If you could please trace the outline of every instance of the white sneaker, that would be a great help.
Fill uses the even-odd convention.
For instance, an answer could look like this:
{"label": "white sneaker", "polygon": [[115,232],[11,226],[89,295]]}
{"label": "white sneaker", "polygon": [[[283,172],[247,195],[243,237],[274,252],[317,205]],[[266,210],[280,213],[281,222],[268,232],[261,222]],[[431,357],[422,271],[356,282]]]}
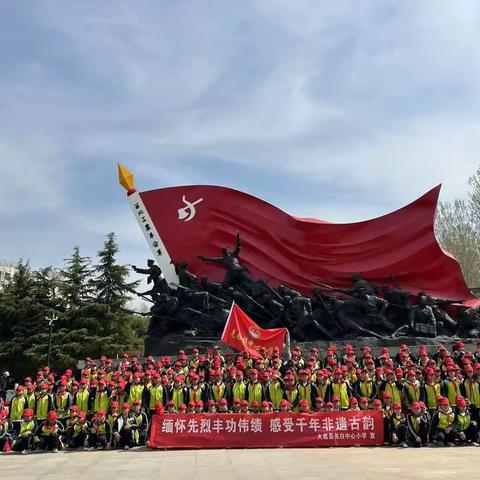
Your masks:
{"label": "white sneaker", "polygon": [[25,455],[29,454],[29,451],[28,450],[24,450],[20,453],[23,455]]}
{"label": "white sneaker", "polygon": [[479,443],[475,442],[471,442],[471,445],[477,447],[479,447],[480,445]]}
{"label": "white sneaker", "polygon": [[59,450],[55,448],[55,449],[52,450],[53,453],[58,453],[59,451]]}
{"label": "white sneaker", "polygon": [[130,450],[130,447],[127,445],[125,445],[123,448],[123,450],[127,450],[125,451]]}

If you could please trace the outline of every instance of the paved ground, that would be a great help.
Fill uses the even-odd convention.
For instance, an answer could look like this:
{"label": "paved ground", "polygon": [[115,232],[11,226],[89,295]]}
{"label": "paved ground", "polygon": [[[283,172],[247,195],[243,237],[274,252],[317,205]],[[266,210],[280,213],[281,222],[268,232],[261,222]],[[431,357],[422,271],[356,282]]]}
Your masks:
{"label": "paved ground", "polygon": [[22,480],[39,479],[45,480],[64,479],[140,480],[162,478],[178,480],[228,480],[232,479],[259,480],[353,480],[416,479],[477,478],[480,453],[480,448],[470,447],[415,449],[362,448],[300,449],[279,449],[172,451],[147,450],[95,452],[71,452],[54,454],[4,455],[0,457],[0,470],[2,480],[22,478]]}

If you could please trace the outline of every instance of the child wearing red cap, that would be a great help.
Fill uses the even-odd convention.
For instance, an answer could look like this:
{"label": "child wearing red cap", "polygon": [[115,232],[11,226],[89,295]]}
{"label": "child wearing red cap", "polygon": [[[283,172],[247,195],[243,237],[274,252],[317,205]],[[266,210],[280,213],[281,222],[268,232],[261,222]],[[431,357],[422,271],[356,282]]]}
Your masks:
{"label": "child wearing red cap", "polygon": [[192,400],[188,402],[187,407],[187,412],[185,412],[191,414],[195,413],[195,402]]}
{"label": "child wearing red cap", "polygon": [[422,406],[417,402],[413,402],[410,407],[410,412],[407,416],[407,437],[410,445],[416,447],[428,446],[429,427],[427,419],[422,414]]}
{"label": "child wearing red cap", "polygon": [[53,397],[53,402],[54,408],[58,415],[59,419],[65,427],[66,423],[69,413],[69,409],[72,403],[71,393],[67,391],[67,380],[61,380],[58,384],[58,388],[57,392]]}
{"label": "child wearing red cap", "polygon": [[369,401],[367,397],[359,397],[358,401],[359,405],[359,409],[364,411],[369,409]]}
{"label": "child wearing red cap", "polygon": [[247,400],[245,399],[246,400],[242,400],[240,406],[240,413],[244,414],[248,414],[250,413],[249,404]]}
{"label": "child wearing red cap", "polygon": [[60,432],[63,427],[58,421],[58,416],[56,412],[50,411],[47,415],[46,420],[39,425],[35,434],[33,444],[34,450],[41,450],[57,452],[60,447]]}
{"label": "child wearing red cap", "polygon": [[218,369],[211,372],[211,385],[208,391],[208,398],[214,400],[215,404],[218,404],[222,398],[226,398],[227,394],[227,388],[225,383],[223,380],[223,374],[222,370]]}
{"label": "child wearing red cap", "polygon": [[480,419],[480,384],[475,377],[474,373],[474,369],[471,364],[467,364],[464,369],[466,377],[462,382],[460,388],[462,396],[469,402],[469,408],[472,415],[473,420],[479,425]]}
{"label": "child wearing red cap", "polygon": [[295,381],[295,377],[289,373],[284,377],[285,385],[284,396],[284,400],[288,401],[293,411],[297,411],[297,406],[300,399],[298,390],[297,385]]}
{"label": "child wearing red cap", "polygon": [[459,443],[470,444],[473,446],[479,446],[478,430],[478,426],[477,422],[473,420],[471,415],[467,408],[467,402],[463,397],[459,396],[456,400],[457,411],[455,416],[454,425],[459,432],[459,436],[458,439]]}
{"label": "child wearing red cap", "polygon": [[37,424],[34,418],[34,411],[28,408],[24,410],[19,433],[12,445],[12,450],[25,454],[29,453],[33,446],[33,441],[35,433],[37,429]]}
{"label": "child wearing red cap", "polygon": [[232,413],[240,413],[241,404],[241,400],[238,398],[234,398],[232,405]]}
{"label": "child wearing red cap", "polygon": [[406,442],[407,428],[407,420],[405,416],[402,411],[402,407],[400,403],[394,402],[392,407],[393,411],[391,416],[389,420],[390,424],[389,429],[389,436],[386,440],[392,445],[400,446],[404,448],[408,446]]}
{"label": "child wearing red cap", "polygon": [[102,449],[106,449],[110,447],[112,439],[112,430],[106,418],[106,412],[100,409],[96,413],[92,420],[89,433],[89,442],[90,448]]}
{"label": "child wearing red cap", "polygon": [[314,411],[317,412],[323,412],[324,410],[325,405],[323,399],[320,397],[318,397],[314,399]]}
{"label": "child wearing red cap", "polygon": [[201,400],[197,400],[195,403],[195,413],[200,414],[198,413],[203,413],[204,407],[204,402]]}
{"label": "child wearing red cap", "polygon": [[247,385],[246,396],[250,406],[252,407],[255,400],[259,406],[265,398],[264,386],[262,384],[259,380],[258,375],[258,371],[255,369],[250,369],[250,380]]}
{"label": "child wearing red cap", "polygon": [[290,412],[291,410],[291,405],[289,401],[285,399],[284,399],[282,400],[281,400],[279,405],[280,409],[278,410],[281,412]]}
{"label": "child wearing red cap", "polygon": [[185,378],[183,374],[179,374],[174,377],[174,382],[172,386],[169,391],[169,397],[171,402],[173,402],[174,409],[178,410],[178,407],[188,401],[188,390],[185,384]]}
{"label": "child wearing red cap", "polygon": [[25,396],[24,392],[24,388],[22,385],[18,385],[15,391],[15,397],[11,400],[9,412],[9,420],[12,426],[12,432],[14,437],[17,437],[20,430],[20,426],[22,421],[23,414],[25,409],[28,408],[28,403]]}
{"label": "child wearing red cap", "polygon": [[335,397],[339,399],[340,405],[340,410],[347,410],[349,406],[349,402],[352,395],[352,390],[349,383],[344,378],[342,370],[338,367],[334,372],[334,380],[329,386],[327,393],[327,398],[335,404],[332,399]]}
{"label": "child wearing red cap", "polygon": [[133,431],[133,426],[135,425],[135,421],[131,412],[130,411],[130,404],[126,401],[122,406],[122,411],[115,421],[113,429],[113,434],[112,438],[114,442],[114,444],[125,450],[128,450],[134,446]]}
{"label": "child wearing red cap", "polygon": [[424,391],[416,377],[416,373],[413,369],[408,371],[407,377],[407,381],[403,388],[403,396],[407,408],[410,408],[411,404],[417,402],[424,401]]}
{"label": "child wearing red cap", "polygon": [[42,383],[40,387],[40,392],[36,400],[35,411],[35,416],[38,422],[46,421],[48,413],[54,410],[52,396],[49,392],[48,394],[49,386],[47,383]]}
{"label": "child wearing red cap", "polygon": [[8,419],[8,415],[7,411],[3,410],[0,414],[0,452],[4,452],[6,450],[7,444],[10,445],[11,439],[11,435],[9,434],[10,426]]}
{"label": "child wearing red cap", "polygon": [[431,427],[438,442],[442,442],[446,445],[451,446],[455,446],[455,442],[458,437],[458,428],[453,427],[455,419],[455,414],[450,405],[449,398],[442,397],[438,399],[439,408],[432,418],[432,425]]}
{"label": "child wearing red cap", "polygon": [[310,413],[310,403],[308,400],[304,399],[303,399],[299,401],[298,408],[298,412],[301,413]]}
{"label": "child wearing red cap", "polygon": [[79,412],[83,412],[88,414],[90,407],[90,393],[88,387],[88,381],[86,378],[82,378],[79,383],[79,389],[75,395],[73,400],[73,404],[77,406]]}
{"label": "child wearing red cap", "polygon": [[274,370],[271,377],[271,381],[266,385],[265,390],[266,399],[273,405],[273,410],[278,410],[280,402],[283,398],[283,385],[280,379],[279,372]]}
{"label": "child wearing red cap", "polygon": [[[134,420],[132,424],[134,444],[142,446],[146,443],[149,426],[149,421],[147,415],[141,408],[141,400],[137,400],[133,402],[133,406],[131,409],[131,414]],[[179,413],[185,413],[187,405],[183,404],[179,406]]]}
{"label": "child wearing red cap", "polygon": [[81,448],[86,449],[88,444],[88,439],[89,425],[86,414],[84,412],[80,412],[77,419],[76,423],[72,427],[66,439],[66,444],[69,450],[74,450]]}
{"label": "child wearing red cap", "polygon": [[374,382],[372,380],[367,369],[360,370],[360,379],[355,383],[354,388],[355,394],[359,397],[366,397],[368,400],[370,402],[378,396],[378,391],[377,384]]}
{"label": "child wearing red cap", "polygon": [[450,406],[455,409],[456,403],[456,397],[462,394],[460,389],[461,383],[456,374],[455,367],[449,365],[446,370],[447,372],[447,377],[444,381],[443,386],[443,394],[449,401]]}

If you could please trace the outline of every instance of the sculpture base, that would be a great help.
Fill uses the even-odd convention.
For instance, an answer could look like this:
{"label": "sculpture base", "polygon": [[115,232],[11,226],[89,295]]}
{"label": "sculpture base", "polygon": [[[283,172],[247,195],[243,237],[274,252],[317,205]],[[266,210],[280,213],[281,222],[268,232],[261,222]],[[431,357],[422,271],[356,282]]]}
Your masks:
{"label": "sculpture base", "polygon": [[[417,351],[416,346],[423,345],[427,345],[427,350],[430,355],[435,353],[437,346],[441,344],[450,350],[456,341],[461,340],[465,343],[467,350],[474,350],[479,339],[475,338],[464,338],[440,336],[434,338],[422,337],[408,337],[388,338],[380,339],[372,337],[364,337],[350,340],[330,342],[326,341],[300,342],[292,342],[292,346],[299,345],[306,356],[312,347],[316,347],[320,351],[320,355],[324,356],[328,345],[334,343],[338,349],[347,344],[352,345],[357,355],[360,355],[362,346],[371,346],[374,356],[378,355],[381,349],[385,347],[389,348],[391,356],[395,354],[399,351],[400,345],[405,344],[412,348],[414,353]],[[220,344],[223,351],[228,350],[228,346],[222,344],[220,338],[216,337],[205,337],[195,336],[192,331],[185,331],[165,335],[161,337],[153,336],[147,336],[145,339],[145,355],[159,356],[166,355],[176,355],[178,351],[184,349],[188,355],[191,353],[191,349],[195,347],[199,348],[200,352],[205,353],[207,349]]]}

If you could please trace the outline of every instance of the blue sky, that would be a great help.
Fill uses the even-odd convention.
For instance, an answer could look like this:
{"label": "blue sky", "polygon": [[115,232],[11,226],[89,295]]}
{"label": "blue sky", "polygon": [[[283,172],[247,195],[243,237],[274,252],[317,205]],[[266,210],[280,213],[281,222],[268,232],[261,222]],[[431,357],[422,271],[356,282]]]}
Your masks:
{"label": "blue sky", "polygon": [[20,257],[30,258],[34,266],[59,265],[77,243],[85,255],[94,256],[107,232],[117,232],[124,262],[141,263],[150,253],[117,182],[116,161],[120,161],[135,173],[137,188],[144,190],[179,184],[211,183],[234,187],[265,199],[293,214],[335,221],[363,220],[397,209],[443,181],[442,200],[465,196],[468,178],[479,165],[480,5],[477,1],[276,1],[84,1],[80,2],[0,0],[0,146],[1,216],[0,259],[15,261]]}

